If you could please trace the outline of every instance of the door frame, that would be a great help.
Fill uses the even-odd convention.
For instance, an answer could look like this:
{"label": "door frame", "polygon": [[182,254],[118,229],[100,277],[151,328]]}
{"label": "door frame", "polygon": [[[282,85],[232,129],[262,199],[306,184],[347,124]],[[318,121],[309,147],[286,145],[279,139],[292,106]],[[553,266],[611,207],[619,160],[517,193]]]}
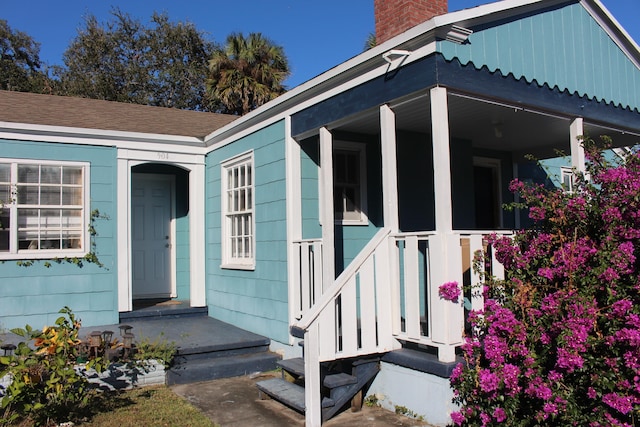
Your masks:
{"label": "door frame", "polygon": [[131,173],[134,166],[149,163],[160,163],[178,167],[189,172],[189,248],[190,280],[189,299],[191,307],[206,307],[206,242],[203,238],[206,234],[205,219],[206,181],[205,177],[206,173],[205,155],[170,151],[154,151],[138,149],[117,149],[117,226],[117,312],[127,312],[132,310],[133,306],[132,302],[131,239]]}
{"label": "door frame", "polygon": [[[144,173],[137,173],[131,172],[131,182],[133,186],[134,181],[142,176],[146,179],[160,181],[160,180],[168,182],[170,191],[169,212],[169,241],[170,245],[169,258],[169,297],[173,298],[177,297],[176,266],[176,238],[175,219],[176,215],[175,194],[175,175],[166,174]],[[133,218],[132,218],[129,244],[132,246],[133,231]],[[133,298],[133,276],[132,278],[132,300]],[[131,194],[131,201],[134,194]]]}

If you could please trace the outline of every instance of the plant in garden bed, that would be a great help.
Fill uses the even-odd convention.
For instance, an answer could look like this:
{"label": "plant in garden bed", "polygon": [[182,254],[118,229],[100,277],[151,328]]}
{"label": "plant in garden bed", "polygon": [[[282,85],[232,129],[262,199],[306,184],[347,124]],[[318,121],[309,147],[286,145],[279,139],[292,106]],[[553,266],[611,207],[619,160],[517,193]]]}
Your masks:
{"label": "plant in garden bed", "polygon": [[[455,401],[461,408],[452,414],[453,424],[468,426],[506,425],[511,426],[557,425],[568,426],[635,426],[640,424],[640,240],[640,157],[635,153],[620,164],[609,164],[594,141],[586,139],[584,145],[589,161],[589,181],[577,173],[573,193],[515,181],[510,185],[528,208],[535,227],[517,233],[514,238],[494,237],[490,239],[497,259],[505,266],[506,280],[496,280],[486,274],[480,287],[485,297],[484,310],[470,312],[471,333],[463,347],[465,362],[456,367],[451,377]],[[475,267],[481,273],[486,273],[481,261]]]}
{"label": "plant in garden bed", "polygon": [[[95,394],[85,377],[76,372],[77,359],[80,355],[80,341],[78,337],[80,323],[69,308],[65,307],[59,312],[64,315],[57,319],[54,326],[45,327],[42,331],[33,330],[28,324],[24,329],[12,329],[13,333],[33,341],[33,349],[25,342],[19,343],[13,355],[0,357],[0,378],[9,375],[11,382],[2,392],[0,424],[26,419],[37,425],[45,425],[80,418]],[[103,359],[98,357],[87,362],[87,367],[102,371],[104,367]]]}

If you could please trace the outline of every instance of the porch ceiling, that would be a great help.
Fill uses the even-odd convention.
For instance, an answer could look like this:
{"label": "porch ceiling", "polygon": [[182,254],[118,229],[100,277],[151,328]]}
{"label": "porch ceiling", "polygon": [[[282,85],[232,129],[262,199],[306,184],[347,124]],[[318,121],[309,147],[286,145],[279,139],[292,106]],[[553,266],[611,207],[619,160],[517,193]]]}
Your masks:
{"label": "porch ceiling", "polygon": [[[456,94],[450,94],[448,98],[449,108],[450,134],[452,138],[471,140],[475,148],[506,151],[523,154],[532,154],[540,158],[547,156],[555,156],[555,150],[561,150],[569,154],[570,119],[528,111],[520,107],[514,107],[491,102],[487,102]],[[431,134],[431,115],[429,98],[425,94],[391,105],[396,115],[396,127],[400,130]],[[374,135],[379,133],[379,120],[377,112],[370,112],[337,127],[342,131]],[[616,146],[630,146],[640,143],[640,137],[592,124],[585,123],[585,132],[594,137],[605,135],[611,136]]]}

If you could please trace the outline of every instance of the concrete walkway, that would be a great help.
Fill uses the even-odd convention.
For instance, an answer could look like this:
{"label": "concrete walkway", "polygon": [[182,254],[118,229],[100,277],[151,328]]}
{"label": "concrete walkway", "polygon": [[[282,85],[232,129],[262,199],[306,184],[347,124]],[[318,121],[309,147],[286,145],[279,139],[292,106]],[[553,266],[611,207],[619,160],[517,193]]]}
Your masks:
{"label": "concrete walkway", "polygon": [[[273,400],[261,400],[255,382],[273,377],[279,373],[263,373],[250,376],[237,377],[190,384],[171,386],[172,391],[184,398],[204,413],[215,423],[222,427],[277,427],[304,426],[304,416],[293,410]],[[348,409],[322,425],[328,427],[353,427],[358,426],[377,427],[400,426],[429,426],[426,423],[390,412],[381,408],[364,406],[360,412],[352,412]]]}

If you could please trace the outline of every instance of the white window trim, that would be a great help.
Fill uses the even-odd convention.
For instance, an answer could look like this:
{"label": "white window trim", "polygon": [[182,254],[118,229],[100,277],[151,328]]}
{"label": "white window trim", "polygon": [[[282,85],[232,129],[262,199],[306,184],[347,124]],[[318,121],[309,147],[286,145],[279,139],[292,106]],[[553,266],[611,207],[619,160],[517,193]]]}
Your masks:
{"label": "white window trim", "polygon": [[[82,257],[90,252],[90,237],[88,227],[90,220],[90,163],[86,162],[78,162],[32,159],[6,158],[1,158],[0,163],[7,164],[11,164],[11,176],[12,196],[13,200],[4,203],[3,209],[8,209],[10,212],[11,223],[10,224],[10,245],[9,252],[0,252],[0,260],[17,260],[48,259],[68,257]],[[83,168],[83,194],[81,234],[81,248],[79,249],[19,250],[18,247],[18,239],[17,235],[18,231],[17,212],[18,208],[16,191],[17,181],[17,164],[27,164],[61,166],[74,166]]]}
{"label": "white window trim", "polygon": [[367,162],[366,143],[339,140],[335,140],[333,146],[333,151],[351,151],[359,153],[360,167],[360,214],[358,219],[350,218],[344,219],[336,218],[334,219],[335,224],[343,225],[364,226],[368,225],[369,223],[367,212],[368,212],[367,193]]}
{"label": "white window trim", "polygon": [[[560,181],[561,187],[565,193],[572,193],[574,189],[574,182],[575,176],[574,169],[570,167],[564,167],[564,166],[560,168]],[[565,188],[565,177],[569,177],[569,184],[568,188]]]}
{"label": "white window trim", "polygon": [[[220,169],[221,177],[221,255],[222,259],[221,268],[229,269],[248,270],[255,270],[256,248],[255,207],[255,168],[253,151],[248,151],[221,162],[221,167]],[[251,169],[251,180],[250,187],[252,192],[250,212],[251,214],[251,242],[252,252],[250,258],[233,258],[231,254],[231,246],[229,242],[230,234],[230,228],[229,219],[227,214],[228,210],[227,185],[227,170],[232,167],[249,162]]]}

